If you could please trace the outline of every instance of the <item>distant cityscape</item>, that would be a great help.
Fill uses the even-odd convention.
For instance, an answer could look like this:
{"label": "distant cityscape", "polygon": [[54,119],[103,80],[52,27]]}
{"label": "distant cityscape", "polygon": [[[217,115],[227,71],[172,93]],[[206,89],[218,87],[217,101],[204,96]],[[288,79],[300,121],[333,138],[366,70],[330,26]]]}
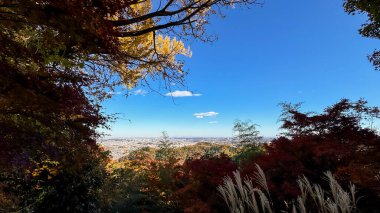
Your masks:
{"label": "distant cityscape", "polygon": [[[157,147],[157,146],[162,138],[158,137],[127,137],[125,138],[104,138],[99,141],[99,144],[105,148],[105,150],[110,151],[111,155],[114,159],[118,159],[126,154],[131,151],[145,147]],[[174,137],[169,139],[172,144],[177,147],[191,145],[202,142],[216,143],[221,144],[229,144],[233,142],[233,138],[229,137],[214,137],[210,138],[198,137],[177,137],[179,138]]]}
{"label": "distant cityscape", "polygon": [[[100,139],[99,144],[106,150],[111,152],[111,156],[115,159],[118,159],[126,154],[131,151],[145,147],[156,147],[162,139],[161,137],[118,137],[116,138],[104,138]],[[172,137],[168,139],[174,146],[178,147],[197,144],[198,143],[205,142],[219,144],[231,144],[234,142],[234,138],[230,137]],[[271,140],[271,138],[264,138],[262,142],[267,142]]]}

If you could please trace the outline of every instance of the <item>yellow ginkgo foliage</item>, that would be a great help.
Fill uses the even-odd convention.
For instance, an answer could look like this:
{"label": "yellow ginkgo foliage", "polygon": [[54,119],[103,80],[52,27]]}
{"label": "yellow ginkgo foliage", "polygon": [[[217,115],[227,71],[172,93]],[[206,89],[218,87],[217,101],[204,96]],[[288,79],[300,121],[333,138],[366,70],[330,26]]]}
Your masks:
{"label": "yellow ginkgo foliage", "polygon": [[[174,76],[182,76],[182,63],[176,59],[178,55],[189,57],[192,55],[189,47],[186,48],[183,42],[175,37],[165,36],[154,31],[135,36],[122,36],[118,37],[118,48],[121,53],[122,58],[115,59],[110,63],[112,67],[110,69],[113,73],[118,74],[123,84],[130,88],[134,87],[141,80],[145,80],[149,77],[159,76],[163,78],[171,78]],[[152,11],[152,1],[146,0],[132,5],[124,10],[109,17],[109,20],[116,21],[126,19],[132,19],[144,16]],[[139,31],[151,28],[159,24],[156,19],[149,18],[124,26],[116,27],[117,30],[130,31]],[[109,66],[109,64],[104,64],[104,66]]]}
{"label": "yellow ginkgo foliage", "polygon": [[153,76],[161,73],[163,78],[165,78],[165,74],[169,74],[165,72],[174,71],[181,75],[182,69],[182,64],[175,59],[179,54],[190,58],[191,54],[190,47],[186,48],[183,42],[175,38],[171,38],[168,36],[164,36],[160,34],[156,36],[154,33],[147,34],[135,37],[123,37],[119,38],[121,50],[131,59],[130,64],[119,64],[119,71],[125,84],[129,87],[134,86],[141,78],[144,79],[150,75]]}
{"label": "yellow ginkgo foliage", "polygon": [[[58,1],[49,0],[43,1],[35,1],[31,0],[23,1],[16,0],[11,4],[2,4],[0,10],[4,21],[0,21],[4,37],[8,39],[8,43],[14,42],[22,46],[25,50],[40,58],[30,62],[24,62],[18,67],[31,72],[47,68],[51,72],[64,73],[71,76],[84,76],[85,82],[80,84],[92,96],[103,95],[123,84],[130,88],[150,78],[161,79],[168,81],[182,81],[183,75],[181,56],[190,57],[192,52],[184,45],[183,41],[188,38],[195,38],[207,42],[210,38],[205,31],[205,26],[209,21],[211,15],[222,12],[221,7],[230,7],[237,3],[248,4],[255,3],[257,0],[159,0],[129,1],[122,0],[81,1],[64,0]],[[6,53],[14,51],[12,48]]]}

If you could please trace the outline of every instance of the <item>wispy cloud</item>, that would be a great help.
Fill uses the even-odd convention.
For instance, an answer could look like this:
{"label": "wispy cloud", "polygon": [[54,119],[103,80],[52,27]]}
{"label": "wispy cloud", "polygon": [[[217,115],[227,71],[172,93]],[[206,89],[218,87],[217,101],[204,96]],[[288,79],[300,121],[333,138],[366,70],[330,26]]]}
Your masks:
{"label": "wispy cloud", "polygon": [[219,114],[219,113],[211,111],[210,112],[196,113],[192,114],[197,118],[212,117],[213,117]]}
{"label": "wispy cloud", "polygon": [[140,95],[144,96],[148,93],[146,91],[142,89],[137,89],[139,90],[136,90],[132,92],[134,96],[135,95]]}
{"label": "wispy cloud", "polygon": [[207,123],[211,124],[217,124],[219,122],[217,121],[211,121]]}
{"label": "wispy cloud", "polygon": [[122,93],[120,92],[111,92],[113,91],[107,93],[110,95],[120,95]]}
{"label": "wispy cloud", "polygon": [[200,96],[203,94],[192,93],[194,92],[183,90],[185,91],[177,90],[176,91],[167,93],[165,94],[166,96],[177,97],[189,97]]}

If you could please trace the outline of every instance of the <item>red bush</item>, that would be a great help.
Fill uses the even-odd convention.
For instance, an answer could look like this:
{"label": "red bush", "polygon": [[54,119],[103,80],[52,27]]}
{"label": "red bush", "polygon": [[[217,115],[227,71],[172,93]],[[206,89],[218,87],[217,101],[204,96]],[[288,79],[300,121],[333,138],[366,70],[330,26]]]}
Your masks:
{"label": "red bush", "polygon": [[223,178],[232,174],[233,171],[237,170],[237,165],[232,159],[225,155],[219,155],[221,156],[208,158],[209,157],[203,157],[196,159],[187,160],[184,164],[182,173],[176,177],[179,184],[178,188],[175,194],[176,199],[180,202],[184,209],[189,210],[186,212],[198,212],[192,207],[196,207],[203,210],[200,212],[228,212],[224,203],[217,191],[217,186],[223,182]]}

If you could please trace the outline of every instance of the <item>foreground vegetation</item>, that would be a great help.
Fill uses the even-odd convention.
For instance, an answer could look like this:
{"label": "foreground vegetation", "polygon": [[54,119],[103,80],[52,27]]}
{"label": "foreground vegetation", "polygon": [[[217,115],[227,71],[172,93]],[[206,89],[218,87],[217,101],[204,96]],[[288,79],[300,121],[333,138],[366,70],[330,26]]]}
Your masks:
{"label": "foreground vegetation", "polygon": [[[297,106],[285,104],[282,118],[284,134],[266,144],[257,143],[257,133],[250,123],[238,122],[234,127],[240,127],[234,146],[203,143],[179,148],[171,147],[169,141],[162,140],[162,145],[158,148],[144,148],[131,153],[117,162],[110,162],[108,166],[108,178],[102,190],[102,211],[117,212],[278,212],[282,211],[291,212],[376,212],[380,211],[378,203],[380,199],[379,181],[380,157],[380,137],[371,125],[379,115],[378,109],[366,106],[366,101],[351,102],[346,99],[328,108],[321,114],[301,113]],[[247,142],[247,138],[254,139]]]}
{"label": "foreground vegetation", "polygon": [[[24,171],[22,176],[15,176],[21,171],[1,172],[0,199],[0,207],[2,212],[48,212],[54,210],[73,212],[277,212],[281,211],[290,212],[380,212],[380,185],[379,181],[380,161],[380,136],[374,127],[380,115],[379,108],[370,107],[362,100],[354,102],[344,99],[319,114],[301,112],[298,105],[284,104],[281,118],[283,134],[268,143],[258,143],[259,135],[251,122],[235,122],[236,144],[224,145],[205,143],[182,147],[173,147],[166,133],[157,148],[143,148],[132,152],[117,161],[111,160],[105,152],[100,150],[97,156],[98,161],[84,161],[75,162],[69,167],[55,161],[45,161],[35,164],[33,169]],[[82,171],[74,170],[81,165]]]}

